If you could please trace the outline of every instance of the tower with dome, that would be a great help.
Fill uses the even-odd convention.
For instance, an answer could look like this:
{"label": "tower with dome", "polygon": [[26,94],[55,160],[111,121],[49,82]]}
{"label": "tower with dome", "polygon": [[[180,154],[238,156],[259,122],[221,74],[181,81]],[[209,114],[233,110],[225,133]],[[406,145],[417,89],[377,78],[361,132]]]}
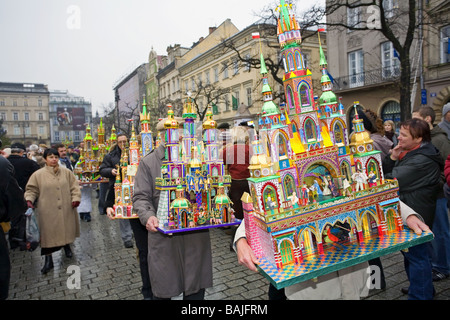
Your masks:
{"label": "tower with dome", "polygon": [[[373,142],[357,115],[352,122],[353,132],[350,136],[343,105],[332,90],[332,83],[327,71],[327,59],[320,43],[320,62],[322,91],[320,95],[313,91],[311,71],[305,68],[301,45],[302,41],[299,26],[292,13],[290,5],[281,0],[278,9],[278,35],[284,72],[283,81],[286,104],[280,108],[273,100],[263,56],[261,51],[261,65],[263,105],[259,116],[257,132],[252,135],[253,156],[250,161],[250,193],[243,197],[244,217],[247,240],[260,263],[258,267],[278,288],[317,276],[380,255],[380,247],[368,245],[392,238],[397,245],[404,229],[400,213],[400,204],[397,180],[384,180],[380,152],[373,149]],[[365,180],[356,179],[358,174],[375,177],[370,184]]]}

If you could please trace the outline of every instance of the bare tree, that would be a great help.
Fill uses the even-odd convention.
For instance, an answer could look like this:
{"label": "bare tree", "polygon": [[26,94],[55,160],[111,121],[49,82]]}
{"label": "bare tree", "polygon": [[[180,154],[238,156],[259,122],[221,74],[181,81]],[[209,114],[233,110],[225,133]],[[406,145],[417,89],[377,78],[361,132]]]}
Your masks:
{"label": "bare tree", "polygon": [[102,119],[103,126],[105,130],[105,136],[109,136],[111,132],[113,124],[114,125],[116,125],[116,113],[114,104],[112,102],[107,105],[102,104],[100,107],[100,111],[99,114],[101,114],[100,118]]}
{"label": "bare tree", "polygon": [[203,121],[205,117],[208,107],[218,104],[225,101],[224,96],[230,93],[230,90],[226,88],[223,88],[215,83],[204,83],[200,81],[195,81],[197,90],[191,94],[191,98],[192,98],[197,111],[199,121]]}

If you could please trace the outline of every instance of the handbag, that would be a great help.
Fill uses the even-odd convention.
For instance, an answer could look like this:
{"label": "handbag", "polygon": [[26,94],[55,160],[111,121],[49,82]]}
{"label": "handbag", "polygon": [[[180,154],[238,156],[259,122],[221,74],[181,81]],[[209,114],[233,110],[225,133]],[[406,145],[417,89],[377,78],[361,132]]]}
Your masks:
{"label": "handbag", "polygon": [[33,251],[39,246],[40,240],[40,233],[34,209],[30,208],[27,208],[29,209],[25,212],[26,218],[26,238],[27,250],[29,251]]}

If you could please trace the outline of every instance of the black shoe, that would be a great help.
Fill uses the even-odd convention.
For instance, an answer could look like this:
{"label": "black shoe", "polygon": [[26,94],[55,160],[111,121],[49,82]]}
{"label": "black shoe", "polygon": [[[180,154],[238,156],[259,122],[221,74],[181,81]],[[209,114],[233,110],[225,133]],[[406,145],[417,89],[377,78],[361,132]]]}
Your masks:
{"label": "black shoe", "polygon": [[84,217],[84,221],[89,222],[91,221],[91,217],[90,213],[86,213]]}
{"label": "black shoe", "polygon": [[133,242],[130,240],[126,241],[124,243],[125,248],[133,248]]}
{"label": "black shoe", "polygon": [[445,279],[450,276],[448,274],[444,274],[436,270],[432,270],[432,274],[433,282],[435,282]]}
{"label": "black shoe", "polygon": [[65,256],[68,258],[72,258],[73,255],[69,244],[68,244],[64,246]]}
{"label": "black shoe", "polygon": [[408,294],[409,292],[409,287],[403,287],[402,286],[401,291],[403,294]]}
{"label": "black shoe", "polygon": [[52,256],[51,254],[49,255],[45,255],[45,260],[43,268],[41,269],[41,273],[44,274],[48,273],[54,267],[53,264]]}

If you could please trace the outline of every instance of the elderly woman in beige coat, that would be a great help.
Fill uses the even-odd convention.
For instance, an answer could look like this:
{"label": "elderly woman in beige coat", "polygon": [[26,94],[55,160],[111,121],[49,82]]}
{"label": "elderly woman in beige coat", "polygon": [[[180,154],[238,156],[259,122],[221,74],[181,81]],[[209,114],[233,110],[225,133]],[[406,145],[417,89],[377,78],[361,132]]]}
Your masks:
{"label": "elderly woman in beige coat", "polygon": [[69,170],[58,165],[59,155],[57,149],[47,149],[44,153],[44,158],[46,162],[46,166],[33,173],[26,186],[25,197],[29,208],[35,208],[40,232],[41,255],[45,256],[44,268],[40,271],[45,274],[50,271],[53,267],[52,253],[64,247],[65,253],[68,258],[72,257],[72,252],[69,245],[80,235],[80,230],[79,219],[76,207],[80,204],[81,196],[80,188],[74,174]]}

